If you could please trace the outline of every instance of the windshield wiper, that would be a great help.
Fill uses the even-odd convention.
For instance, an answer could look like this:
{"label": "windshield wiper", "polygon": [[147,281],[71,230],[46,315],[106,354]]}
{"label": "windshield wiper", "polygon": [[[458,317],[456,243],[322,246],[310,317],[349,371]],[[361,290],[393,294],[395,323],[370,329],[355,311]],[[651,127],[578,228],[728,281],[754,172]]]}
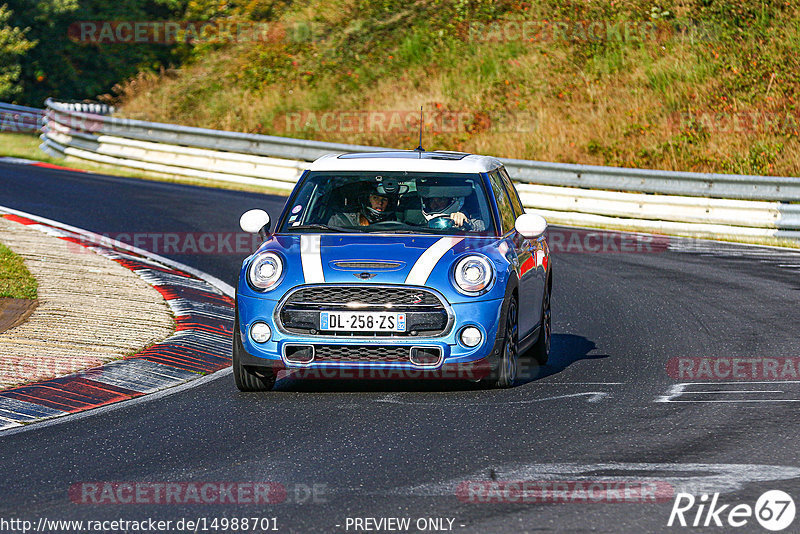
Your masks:
{"label": "windshield wiper", "polygon": [[345,228],[318,223],[314,223],[310,224],[306,224],[295,226],[289,226],[286,231],[297,230],[325,230],[333,232],[341,232],[346,233],[359,232],[361,231],[351,228]]}

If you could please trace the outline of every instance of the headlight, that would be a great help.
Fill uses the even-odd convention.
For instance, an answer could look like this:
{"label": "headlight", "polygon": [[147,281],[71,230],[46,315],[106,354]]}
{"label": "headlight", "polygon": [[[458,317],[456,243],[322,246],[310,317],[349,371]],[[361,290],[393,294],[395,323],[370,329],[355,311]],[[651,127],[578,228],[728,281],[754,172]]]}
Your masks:
{"label": "headlight", "polygon": [[488,259],[482,256],[472,255],[461,259],[456,265],[454,273],[454,278],[458,289],[465,293],[472,294],[481,292],[489,286],[493,277],[493,269]]}
{"label": "headlight", "polygon": [[266,252],[259,255],[252,261],[248,270],[248,277],[252,286],[261,290],[269,290],[274,288],[281,276],[283,268],[283,261],[277,254],[270,252]]}

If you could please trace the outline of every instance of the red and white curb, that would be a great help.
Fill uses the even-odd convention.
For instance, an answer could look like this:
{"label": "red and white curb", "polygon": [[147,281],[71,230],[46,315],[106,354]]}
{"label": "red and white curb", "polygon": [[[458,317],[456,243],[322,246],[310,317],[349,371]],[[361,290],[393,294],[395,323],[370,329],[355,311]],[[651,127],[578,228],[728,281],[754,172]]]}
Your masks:
{"label": "red and white curb", "polygon": [[8,163],[13,164],[28,165],[42,168],[46,168],[60,170],[66,170],[74,172],[88,173],[89,171],[57,165],[39,161],[13,157],[0,157],[0,163]]}
{"label": "red and white curb", "polygon": [[160,292],[175,315],[176,332],[168,338],[124,359],[66,376],[0,391],[0,430],[17,428],[29,423],[76,413],[139,397],[173,387],[229,367],[231,363],[231,344],[234,321],[234,288],[210,275],[174,261],[120,242],[111,240],[90,232],[37,216],[0,206],[0,217],[23,224],[85,247],[105,256],[131,270]]}

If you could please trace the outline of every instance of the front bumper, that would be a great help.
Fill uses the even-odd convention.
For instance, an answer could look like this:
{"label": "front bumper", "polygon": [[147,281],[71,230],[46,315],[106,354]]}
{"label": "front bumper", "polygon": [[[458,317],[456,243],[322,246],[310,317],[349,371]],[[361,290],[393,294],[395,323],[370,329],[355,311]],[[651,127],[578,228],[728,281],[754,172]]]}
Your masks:
{"label": "front bumper", "polygon": [[[427,374],[436,371],[488,369],[492,360],[499,354],[503,339],[498,336],[503,299],[484,300],[450,305],[453,317],[453,324],[445,335],[436,337],[351,337],[316,335],[296,335],[281,330],[275,323],[275,310],[279,301],[240,295],[236,298],[243,345],[249,356],[243,364],[252,367],[267,367],[287,369],[340,370],[418,371]],[[312,346],[328,355],[342,353],[334,359],[314,359],[304,364],[287,357],[287,348],[290,353],[298,346]],[[465,347],[458,339],[463,328],[468,326],[478,327],[482,334],[482,341],[474,348]],[[258,321],[266,322],[272,330],[272,337],[266,343],[256,343],[249,334],[251,325]],[[410,357],[414,348],[430,349],[441,356],[435,361],[417,358],[417,363]],[[392,355],[387,359],[381,348]],[[409,357],[404,359],[402,355],[407,349]]]}

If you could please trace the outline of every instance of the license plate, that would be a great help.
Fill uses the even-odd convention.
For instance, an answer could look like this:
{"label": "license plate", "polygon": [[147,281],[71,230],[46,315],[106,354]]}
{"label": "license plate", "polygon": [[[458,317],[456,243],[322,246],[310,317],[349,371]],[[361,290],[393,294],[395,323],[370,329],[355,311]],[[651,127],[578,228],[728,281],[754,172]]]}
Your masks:
{"label": "license plate", "polygon": [[320,329],[326,331],[362,331],[385,332],[406,332],[406,315],[402,313],[360,312],[320,312]]}

